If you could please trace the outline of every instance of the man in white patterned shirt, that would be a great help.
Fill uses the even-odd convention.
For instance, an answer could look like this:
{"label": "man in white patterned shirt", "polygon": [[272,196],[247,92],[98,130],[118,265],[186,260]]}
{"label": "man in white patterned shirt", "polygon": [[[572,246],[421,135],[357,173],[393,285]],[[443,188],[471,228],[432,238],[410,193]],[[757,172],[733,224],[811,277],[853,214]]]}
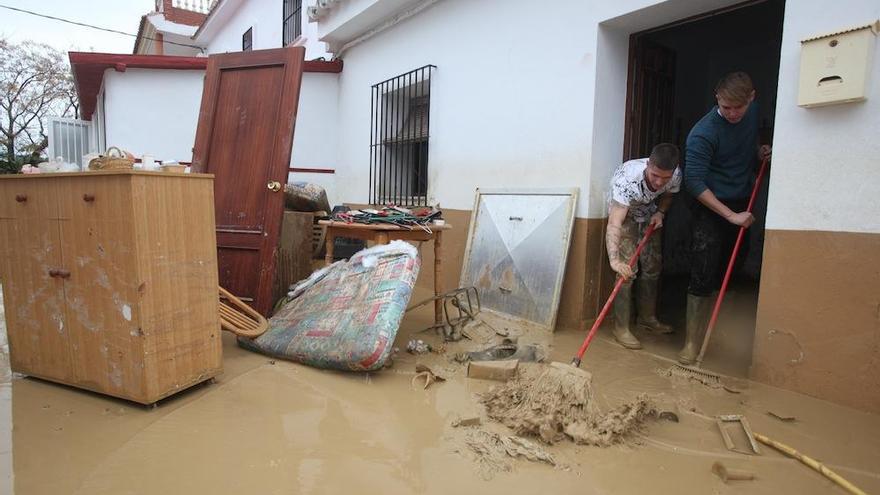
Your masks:
{"label": "man in white patterned shirt", "polygon": [[672,329],[658,320],[656,314],[659,278],[661,271],[661,237],[657,231],[646,244],[634,269],[629,266],[628,262],[649,225],[654,224],[656,229],[661,228],[674,194],[680,190],[682,175],[678,166],[680,153],[675,145],[663,143],[654,147],[649,158],[630,160],[619,166],[612,175],[609,205],[609,213],[606,237],[606,247],[611,268],[625,280],[614,302],[615,324],[613,334],[616,340],[626,348],[638,349],[642,346],[630,330],[632,307],[632,282],[641,268],[637,286],[637,325],[657,333],[671,333]]}

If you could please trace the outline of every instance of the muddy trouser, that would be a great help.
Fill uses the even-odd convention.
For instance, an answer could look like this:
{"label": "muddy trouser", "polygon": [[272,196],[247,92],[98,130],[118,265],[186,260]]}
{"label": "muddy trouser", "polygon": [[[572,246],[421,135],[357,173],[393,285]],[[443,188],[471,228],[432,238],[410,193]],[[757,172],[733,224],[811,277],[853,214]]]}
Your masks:
{"label": "muddy trouser", "polygon": [[[695,201],[692,213],[692,258],[688,294],[704,297],[711,296],[713,292],[719,289],[738,234],[739,228],[697,201]],[[721,200],[725,205],[735,212],[745,211],[749,199],[742,200]],[[747,257],[749,244],[749,228],[746,233],[737,257],[737,263],[741,264]]]}
{"label": "muddy trouser", "polygon": [[[642,279],[656,279],[660,277],[662,262],[661,237],[660,232],[656,232],[648,241],[640,254],[638,262],[633,269],[634,277],[640,270]],[[638,223],[627,216],[622,225],[619,252],[620,260],[627,263],[634,253],[650,222]]]}

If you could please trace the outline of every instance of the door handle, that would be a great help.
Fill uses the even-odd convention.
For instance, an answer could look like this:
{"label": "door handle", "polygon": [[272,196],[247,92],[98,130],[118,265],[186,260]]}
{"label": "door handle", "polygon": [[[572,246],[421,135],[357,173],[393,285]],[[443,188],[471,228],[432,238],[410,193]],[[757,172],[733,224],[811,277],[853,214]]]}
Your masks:
{"label": "door handle", "polygon": [[48,273],[50,277],[66,279],[70,277],[71,274],[69,270],[59,269],[50,269]]}
{"label": "door handle", "polygon": [[277,181],[270,181],[267,185],[267,187],[270,191],[275,192],[279,192],[282,188],[281,183]]}

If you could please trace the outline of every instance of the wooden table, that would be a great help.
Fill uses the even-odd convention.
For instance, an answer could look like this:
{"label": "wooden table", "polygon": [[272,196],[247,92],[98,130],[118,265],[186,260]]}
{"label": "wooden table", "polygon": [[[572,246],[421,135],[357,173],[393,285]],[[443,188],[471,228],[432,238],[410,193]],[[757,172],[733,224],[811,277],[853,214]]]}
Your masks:
{"label": "wooden table", "polygon": [[[452,229],[450,224],[439,225],[429,224],[430,233],[416,227],[411,230],[393,225],[383,224],[370,224],[350,223],[328,220],[320,220],[318,224],[326,227],[325,246],[326,246],[325,265],[333,264],[334,257],[334,243],[336,237],[355,238],[379,244],[387,244],[393,240],[416,241],[428,241],[433,240],[434,250],[434,289],[435,295],[443,294],[442,277],[442,231]],[[437,299],[434,306],[435,312],[435,323],[442,323],[442,301]]]}

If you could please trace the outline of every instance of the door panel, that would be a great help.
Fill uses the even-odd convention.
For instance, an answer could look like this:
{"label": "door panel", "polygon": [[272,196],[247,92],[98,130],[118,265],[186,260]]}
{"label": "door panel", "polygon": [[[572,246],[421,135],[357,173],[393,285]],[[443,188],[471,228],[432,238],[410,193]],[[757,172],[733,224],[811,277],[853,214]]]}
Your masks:
{"label": "door panel", "polygon": [[223,72],[217,96],[220,102],[236,102],[236,109],[222,104],[216,111],[212,139],[213,143],[235,143],[234,146],[219,146],[212,152],[210,170],[224,181],[229,181],[236,186],[220,188],[214,201],[233,207],[217,211],[217,227],[221,229],[235,228],[243,230],[258,230],[264,225],[266,206],[272,195],[267,193],[267,183],[270,179],[270,171],[261,165],[267,163],[271,159],[273,126],[279,110],[275,99],[280,96],[283,82],[283,66]]}
{"label": "door panel", "polygon": [[[261,259],[259,248],[253,248],[234,246],[218,243],[218,252],[222,252],[223,256],[218,261],[218,267],[221,280],[229,281],[226,286],[221,283],[226,289],[235,294],[256,294],[258,290],[258,279],[249,275],[259,272]],[[239,296],[242,300],[249,303],[253,302],[253,298],[248,296]]]}
{"label": "door panel", "polygon": [[283,192],[266,187],[272,182],[285,183],[287,178],[302,72],[304,49],[300,47],[210,56],[202,101],[193,159],[193,170],[215,174],[215,208],[218,239],[218,260],[220,284],[245,301],[253,301],[254,308],[266,315],[272,306],[272,288],[278,239],[283,211]]}
{"label": "door panel", "polygon": [[51,274],[62,267],[56,180],[48,179],[36,180],[9,180],[5,182],[0,199],[0,279],[3,283],[5,308],[7,317],[11,367],[15,371],[72,383],[74,379],[68,337],[70,326],[66,313],[64,299],[64,279]]}

